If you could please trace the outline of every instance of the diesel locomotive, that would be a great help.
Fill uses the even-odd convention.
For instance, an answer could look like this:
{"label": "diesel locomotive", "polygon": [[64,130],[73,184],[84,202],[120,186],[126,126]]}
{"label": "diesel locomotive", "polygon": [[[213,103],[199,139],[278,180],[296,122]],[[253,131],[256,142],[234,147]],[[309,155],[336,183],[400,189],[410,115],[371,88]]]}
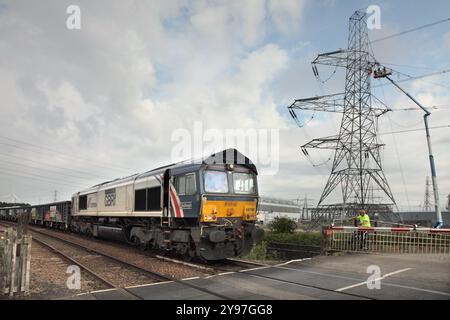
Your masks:
{"label": "diesel locomotive", "polygon": [[111,239],[120,239],[144,249],[157,249],[180,256],[187,260],[196,257],[206,260],[217,260],[245,255],[249,252],[254,244],[262,239],[263,231],[256,223],[258,200],[257,170],[252,161],[235,149],[227,149],[196,161],[188,161],[176,163],[139,174],[102,183],[74,194],[71,201],[45,205],[16,208],[0,208],[0,217],[14,219],[14,211],[30,212],[32,222],[54,228],[66,229],[90,236]]}

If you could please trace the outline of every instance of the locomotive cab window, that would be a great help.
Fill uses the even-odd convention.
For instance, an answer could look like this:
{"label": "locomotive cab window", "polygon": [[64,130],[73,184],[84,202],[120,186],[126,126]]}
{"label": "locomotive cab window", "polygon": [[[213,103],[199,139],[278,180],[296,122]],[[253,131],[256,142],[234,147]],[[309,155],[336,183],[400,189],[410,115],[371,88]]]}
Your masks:
{"label": "locomotive cab window", "polygon": [[176,178],[176,188],[179,195],[194,195],[196,192],[196,184],[195,173],[191,173],[189,174],[183,175]]}
{"label": "locomotive cab window", "polygon": [[79,204],[78,203],[79,210],[86,210],[87,208],[87,195],[82,195],[84,196],[79,196],[79,200],[78,198]]}
{"label": "locomotive cab window", "polygon": [[206,192],[219,193],[228,193],[228,182],[227,173],[222,171],[216,171],[208,170],[204,172],[204,182],[205,190]]}
{"label": "locomotive cab window", "polygon": [[235,173],[237,172],[233,173],[233,180],[234,192],[240,194],[254,194],[255,192],[254,177],[252,174],[246,173]]}
{"label": "locomotive cab window", "polygon": [[161,210],[161,187],[154,187],[145,189],[135,190],[135,211],[157,211]]}

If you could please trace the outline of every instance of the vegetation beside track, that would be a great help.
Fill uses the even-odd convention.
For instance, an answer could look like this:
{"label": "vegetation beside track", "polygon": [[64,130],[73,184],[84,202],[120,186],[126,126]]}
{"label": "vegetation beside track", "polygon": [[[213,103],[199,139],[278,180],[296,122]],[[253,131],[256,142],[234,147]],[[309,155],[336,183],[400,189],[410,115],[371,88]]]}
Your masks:
{"label": "vegetation beside track", "polygon": [[296,231],[292,233],[279,233],[272,231],[266,231],[263,239],[261,243],[255,245],[249,254],[243,258],[250,260],[271,260],[276,259],[269,254],[267,249],[270,245],[270,243],[281,243],[301,245],[321,245],[321,233],[316,231]]}
{"label": "vegetation beside track", "polygon": [[[4,243],[5,245],[4,236],[4,232],[0,232],[0,277],[3,277],[4,268],[3,264],[4,256],[3,258],[4,250]],[[0,288],[2,285],[2,281],[0,278]]]}

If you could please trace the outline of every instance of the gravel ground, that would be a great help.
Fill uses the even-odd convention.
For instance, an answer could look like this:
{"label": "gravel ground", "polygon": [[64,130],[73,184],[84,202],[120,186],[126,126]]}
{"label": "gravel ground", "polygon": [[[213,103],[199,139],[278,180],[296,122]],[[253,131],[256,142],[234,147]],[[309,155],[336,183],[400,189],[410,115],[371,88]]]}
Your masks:
{"label": "gravel ground", "polygon": [[39,234],[33,233],[33,237],[42,241],[63,252],[70,257],[78,262],[79,262],[104,278],[116,286],[121,287],[152,283],[156,281],[148,276],[135,270],[129,268],[119,263],[105,257],[91,253],[81,248],[77,248],[68,244],[64,243],[59,240]]}
{"label": "gravel ground", "polygon": [[199,269],[178,264],[160,260],[142,253],[137,249],[130,246],[117,243],[104,241],[93,239],[88,239],[79,235],[71,234],[49,230],[45,230],[44,232],[72,241],[93,249],[127,261],[131,262],[140,267],[148,270],[160,273],[164,275],[179,279],[190,277],[210,275],[211,274]]}
{"label": "gravel ground", "polygon": [[[31,299],[47,299],[67,297],[80,293],[108,288],[108,287],[82,270],[81,290],[69,290],[66,285],[69,274],[66,269],[71,263],[34,241],[32,247],[30,295],[20,298]],[[42,232],[62,238],[132,263],[142,268],[162,274],[177,279],[210,275],[208,271],[158,259],[129,245],[90,238],[74,234],[39,228]],[[120,264],[104,257],[84,250],[40,234],[32,233],[33,237],[39,238],[65,253],[94,271],[100,273],[102,277],[119,286],[123,287],[155,282],[146,275],[132,269],[127,268]]]}
{"label": "gravel ground", "polygon": [[57,255],[52,252],[48,249],[35,242],[32,243],[31,263],[30,294],[26,296],[15,296],[14,299],[51,299],[65,296],[69,296],[84,292],[102,289],[106,288],[106,286],[100,283],[89,275],[81,271],[81,289],[77,290],[72,290],[67,287],[66,283],[70,274],[65,272],[70,264]]}

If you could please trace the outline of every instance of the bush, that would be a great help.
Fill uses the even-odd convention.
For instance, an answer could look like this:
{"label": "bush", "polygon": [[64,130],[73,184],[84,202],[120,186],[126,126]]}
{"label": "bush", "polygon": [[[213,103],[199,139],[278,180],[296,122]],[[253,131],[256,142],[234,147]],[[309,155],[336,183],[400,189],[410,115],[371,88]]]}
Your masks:
{"label": "bush", "polygon": [[264,239],[259,243],[254,245],[250,253],[242,258],[250,260],[257,260],[261,261],[266,260],[276,260],[279,258],[268,253],[267,248],[272,243],[284,243],[288,244],[309,245],[321,245],[321,233],[313,231],[311,232],[307,232],[279,233],[268,231],[264,232]]}
{"label": "bush", "polygon": [[268,225],[270,230],[275,233],[286,233],[290,234],[294,232],[296,228],[296,224],[295,221],[287,217],[275,217]]}
{"label": "bush", "polygon": [[244,257],[244,259],[253,260],[265,260],[267,257],[267,252],[266,243],[265,241],[261,241],[260,243],[254,245],[252,249],[248,255]]}
{"label": "bush", "polygon": [[264,237],[264,241],[269,242],[267,243],[274,242],[287,243],[303,245],[321,245],[321,232],[304,232],[286,233],[266,232]]}

